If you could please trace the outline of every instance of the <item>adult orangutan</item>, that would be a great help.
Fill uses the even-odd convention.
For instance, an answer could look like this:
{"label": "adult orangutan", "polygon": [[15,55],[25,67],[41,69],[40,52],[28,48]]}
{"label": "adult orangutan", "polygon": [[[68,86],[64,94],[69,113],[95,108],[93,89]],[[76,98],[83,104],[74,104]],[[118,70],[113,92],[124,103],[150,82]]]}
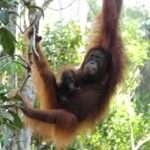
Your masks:
{"label": "adult orangutan", "polygon": [[[88,46],[88,50],[82,63],[80,69],[73,69],[73,83],[77,83],[77,90],[74,85],[75,90],[71,90],[69,93],[69,87],[68,90],[69,94],[66,95],[67,91],[62,93],[60,89],[66,88],[63,85],[64,81],[58,85],[55,77],[51,69],[49,68],[48,63],[43,54],[39,44],[40,38],[37,36],[36,48],[40,57],[40,61],[33,51],[33,56],[32,75],[34,84],[36,88],[38,97],[40,101],[40,109],[36,109],[29,105],[25,101],[21,108],[25,116],[26,125],[31,128],[33,132],[47,141],[51,141],[58,146],[63,147],[68,145],[72,140],[78,131],[80,131],[85,128],[89,125],[95,125],[98,120],[103,116],[105,112],[108,108],[111,97],[115,90],[117,85],[122,79],[122,74],[124,67],[124,56],[122,48],[123,46],[121,37],[119,33],[119,20],[121,9],[122,4],[122,0],[103,0],[103,5],[102,12],[97,16],[93,31],[89,39]],[[67,79],[70,80],[66,85],[72,84],[69,76],[71,72],[66,70],[66,73],[68,73]],[[68,101],[65,105],[63,101],[62,96]],[[31,31],[25,34],[29,36]]]}

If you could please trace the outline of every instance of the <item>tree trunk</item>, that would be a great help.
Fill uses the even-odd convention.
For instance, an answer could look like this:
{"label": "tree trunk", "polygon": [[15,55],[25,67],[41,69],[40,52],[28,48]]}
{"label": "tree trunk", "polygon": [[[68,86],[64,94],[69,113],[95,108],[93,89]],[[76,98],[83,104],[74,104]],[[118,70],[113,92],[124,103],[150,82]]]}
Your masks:
{"label": "tree trunk", "polygon": [[[4,130],[6,130],[5,134],[6,132],[10,138],[9,141],[10,139],[10,144],[4,148],[2,149],[5,150],[30,150],[31,148],[30,149],[31,137],[31,132],[27,129],[20,129],[22,130],[18,129],[17,131],[13,131],[9,129],[6,127],[4,127]],[[14,15],[12,19],[14,21],[10,21],[10,22],[7,27],[8,30],[12,32],[11,33],[15,36],[16,36],[16,26],[14,22],[17,22],[17,17]],[[12,85],[14,88],[15,90],[17,87],[17,76],[14,70],[12,70],[11,75],[11,81]],[[17,12],[17,8],[15,6],[12,11],[13,11]],[[31,92],[31,89],[29,93],[29,91],[25,91],[26,95]],[[15,61],[15,57],[10,58]]]}

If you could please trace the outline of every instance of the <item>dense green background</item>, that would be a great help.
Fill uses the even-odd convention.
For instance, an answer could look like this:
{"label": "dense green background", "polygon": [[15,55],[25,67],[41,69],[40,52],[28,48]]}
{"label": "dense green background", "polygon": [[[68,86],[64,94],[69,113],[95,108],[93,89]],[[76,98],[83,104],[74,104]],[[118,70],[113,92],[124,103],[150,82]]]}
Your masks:
{"label": "dense green background", "polygon": [[[126,71],[124,74],[124,82],[119,86],[115,95],[113,96],[108,115],[103,119],[92,133],[83,133],[82,135],[78,135],[74,143],[70,146],[69,150],[75,150],[79,149],[84,150],[139,150],[150,150],[150,72],[148,68],[150,67],[149,57],[150,35],[150,19],[146,9],[142,4],[132,8],[124,8],[123,14],[120,25],[122,34],[124,41],[124,49],[128,58],[128,62]],[[24,127],[21,120],[22,113],[18,113],[17,105],[21,103],[21,98],[16,96],[14,98],[11,93],[14,91],[14,85],[12,84],[12,80],[16,80],[15,85],[16,89],[20,87],[26,75],[25,70],[20,63],[22,63],[20,57],[15,57],[14,61],[14,54],[18,53],[22,57],[24,57],[24,47],[22,38],[19,33],[16,41],[15,37],[5,28],[13,14],[19,17],[23,17],[9,10],[12,6],[18,5],[17,1],[12,1],[2,0],[0,3],[3,9],[0,9],[0,45],[1,43],[0,52],[0,148],[8,146],[11,142],[12,138],[5,128],[11,129],[14,133]],[[79,65],[84,55],[77,50],[84,47],[84,38],[85,40],[89,30],[87,27],[86,32],[82,33],[78,24],[78,23],[72,21],[68,22],[62,20],[55,23],[53,28],[45,27],[43,35],[43,50],[47,58],[55,73],[58,73],[59,68],[67,64],[72,64]],[[32,150],[37,149],[38,146],[42,150],[55,149],[53,145],[47,145],[42,143],[35,139],[32,139]],[[88,17],[88,21],[92,20],[93,12],[89,11]],[[97,10],[97,5],[93,5],[96,9]],[[13,73],[15,71],[15,79]]]}

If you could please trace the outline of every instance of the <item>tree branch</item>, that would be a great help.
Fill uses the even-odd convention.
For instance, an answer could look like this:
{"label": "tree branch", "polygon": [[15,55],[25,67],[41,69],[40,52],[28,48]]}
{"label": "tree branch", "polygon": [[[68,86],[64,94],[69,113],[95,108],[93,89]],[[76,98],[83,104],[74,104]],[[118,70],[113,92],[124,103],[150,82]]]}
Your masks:
{"label": "tree branch", "polygon": [[[39,25],[39,21],[42,15],[42,11],[38,11],[40,10],[36,11],[35,18],[31,24],[25,31],[25,32],[30,28],[32,27],[33,29],[33,33],[30,39],[29,51],[28,54],[30,54],[32,50],[34,53],[35,53],[39,60],[40,62],[40,58],[38,53],[36,49],[36,33],[39,33],[37,31],[39,30],[37,29]],[[45,11],[50,3],[51,2],[54,0],[45,0],[42,6],[41,7],[42,10]],[[31,62],[30,57],[29,58],[29,62]]]}
{"label": "tree branch", "polygon": [[149,136],[143,140],[139,141],[135,148],[133,149],[136,150],[137,150],[143,145],[150,140],[150,136]]}
{"label": "tree branch", "polygon": [[[27,64],[29,63],[25,61],[21,56],[17,55],[12,55],[16,57],[18,57],[21,61],[22,59],[22,62],[26,63],[24,64],[20,62],[12,60],[14,61],[10,61],[16,63],[17,63],[23,66],[26,70],[26,75],[22,84],[19,90],[20,94],[21,93],[27,81],[30,76],[30,73],[31,69],[29,64]],[[8,55],[8,56],[1,57],[0,60],[5,59],[9,57],[12,57]],[[25,64],[26,64],[26,65],[25,66]]]}
{"label": "tree branch", "polygon": [[[34,25],[38,25],[40,19],[42,15],[42,12],[38,10],[36,13],[34,18],[35,18],[31,24],[30,24],[28,28],[27,26],[27,30],[26,28],[25,33],[30,27]],[[48,5],[54,0],[45,0],[41,7],[41,8],[43,11],[44,12],[48,7]]]}
{"label": "tree branch", "polygon": [[23,82],[21,88],[20,86],[19,92],[21,93],[27,81],[30,76],[29,71],[28,72],[27,70],[26,75]]}
{"label": "tree branch", "polygon": [[17,23],[18,22],[14,21],[11,17],[10,19],[18,28],[23,35],[23,30],[21,28]]}
{"label": "tree branch", "polygon": [[28,67],[24,65],[24,64],[17,61],[12,60],[11,62],[13,62],[21,65],[26,69],[28,69]]}
{"label": "tree branch", "polygon": [[[26,66],[23,64],[17,61],[11,61],[13,62],[21,64],[22,66],[28,70],[31,70],[29,63],[25,60],[19,55],[13,55],[13,56],[17,57],[23,62],[27,65]],[[0,60],[7,59],[5,58],[13,57],[8,55],[7,56],[1,57]]]}
{"label": "tree branch", "polygon": [[96,14],[93,8],[91,2],[90,4],[89,0],[87,0],[87,2],[94,15]]}
{"label": "tree branch", "polygon": [[57,8],[59,9],[56,8],[48,8],[55,11],[59,11],[69,8],[76,0],[71,1],[73,2],[69,2],[71,3],[66,6],[61,8]]}

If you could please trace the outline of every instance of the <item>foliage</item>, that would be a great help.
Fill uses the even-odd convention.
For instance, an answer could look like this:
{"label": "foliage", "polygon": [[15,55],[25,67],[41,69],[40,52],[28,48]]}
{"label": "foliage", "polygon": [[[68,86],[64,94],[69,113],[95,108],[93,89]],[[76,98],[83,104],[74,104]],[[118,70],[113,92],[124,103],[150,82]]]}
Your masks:
{"label": "foliage", "polygon": [[44,33],[43,40],[42,44],[44,48],[44,52],[46,55],[49,62],[53,68],[55,70],[59,70],[57,69],[61,67],[60,66],[68,64],[79,64],[79,55],[78,53],[79,49],[82,45],[82,36],[80,28],[77,24],[78,23],[72,22],[74,21],[66,22],[59,21],[54,24],[54,27],[46,27]]}
{"label": "foliage", "polygon": [[[59,22],[55,23],[55,27],[53,29],[49,28],[46,28],[45,34],[43,37],[43,44],[45,53],[53,65],[54,70],[59,69],[57,68],[63,65],[70,63],[74,63],[78,64],[79,60],[78,52],[77,50],[82,44],[82,37],[81,32],[79,27],[76,22],[72,22],[64,23]],[[10,143],[5,139],[11,139],[8,137],[6,138],[7,134],[1,131],[6,125],[10,128],[17,129],[22,127],[20,119],[18,115],[18,110],[17,106],[19,105],[21,101],[21,97],[15,97],[11,94],[14,88],[12,83],[11,74],[13,72],[15,72],[15,76],[16,76],[18,81],[17,84],[18,89],[19,89],[24,79],[25,71],[21,64],[23,63],[19,56],[15,58],[15,62],[11,61],[8,56],[4,57],[5,58],[0,58],[2,60],[0,63],[0,78],[1,82],[3,85],[1,88],[2,90],[0,94],[0,111],[1,117],[0,115],[0,120],[2,120],[0,125],[1,129],[0,131],[1,135],[0,137],[1,145],[5,146]],[[24,51],[24,47],[22,38],[19,36],[18,42],[19,42],[16,47],[19,49],[19,53],[25,53]],[[60,25],[63,25],[63,29],[61,32],[62,26]],[[31,145],[35,145],[34,143]],[[5,142],[5,144],[2,143]],[[2,98],[1,96],[2,93]],[[17,107],[17,112],[16,110]]]}
{"label": "foliage", "polygon": [[15,0],[1,0],[0,3],[1,8],[0,11],[0,43],[2,46],[4,50],[7,54],[12,55],[14,53],[16,40],[14,36],[6,29],[6,27],[9,23],[12,18],[13,15],[19,16],[18,15],[15,11],[10,10],[12,9],[12,8],[17,6],[18,2]]}
{"label": "foliage", "polygon": [[20,17],[18,13],[13,10],[13,9],[18,7],[20,4],[21,2],[22,7],[28,8],[29,9],[34,8],[40,10],[43,16],[44,16],[44,12],[43,11],[40,7],[31,5],[30,1],[27,2],[23,0],[1,0],[0,3],[1,8],[0,9],[0,46],[1,44],[5,53],[12,56],[14,54],[16,41],[15,37],[9,30],[8,32],[7,26],[11,21],[15,23],[16,24],[17,24],[14,19],[13,21],[13,16],[15,16]]}
{"label": "foliage", "polygon": [[[122,25],[122,30],[125,46],[125,50],[129,58],[128,65],[125,75],[124,83],[118,87],[118,90],[116,94],[113,98],[108,116],[99,123],[92,135],[88,133],[84,133],[83,135],[78,135],[76,140],[69,148],[69,150],[85,149],[92,150],[124,150],[135,149],[141,140],[143,140],[150,135],[150,109],[149,96],[139,93],[137,93],[137,88],[143,78],[141,73],[143,67],[148,59],[148,40],[149,36],[146,36],[149,30],[144,28],[148,25],[149,18],[145,9],[130,8],[130,9],[125,10],[125,16],[123,16]],[[43,41],[44,52],[54,71],[58,71],[62,65],[70,64],[74,64],[78,65],[81,60],[78,52],[83,43],[82,41],[83,37],[78,24],[73,22],[69,22],[59,21],[50,28],[46,27],[44,32]],[[6,130],[4,130],[6,126],[13,130],[22,128],[22,124],[19,116],[17,107],[21,101],[21,97],[14,97],[12,93],[13,87],[12,80],[12,72],[16,72],[17,84],[19,88],[24,78],[25,72],[24,68],[18,63],[13,62],[7,57],[5,62],[2,58],[0,61],[0,82],[1,80],[0,89],[0,147],[8,145],[11,140]],[[1,0],[0,5],[4,8],[0,10],[0,43],[8,54],[13,55],[16,39],[6,30],[6,26],[9,22],[8,18],[11,18],[11,15],[16,15],[18,14],[9,13],[9,9],[12,3],[17,5],[16,0]],[[37,140],[32,140],[32,149],[46,149],[53,150],[55,149],[53,145],[48,145]],[[150,142],[148,141],[141,146],[139,150],[148,150],[150,146]],[[19,36],[17,48],[20,49],[24,49],[21,38]],[[16,58],[15,61],[20,62],[20,58]],[[24,53],[24,51],[19,51],[19,53]],[[24,4],[29,8],[28,4]],[[138,10],[142,9],[142,11]]]}
{"label": "foliage", "polygon": [[[148,132],[148,127],[149,123],[145,118],[144,119],[142,114],[136,114],[134,110],[134,104],[127,101],[127,97],[124,99],[117,99],[119,100],[114,102],[116,103],[112,103],[109,115],[109,117],[101,122],[99,126],[97,126],[95,131],[93,135],[91,136],[88,134],[81,136],[78,137],[78,142],[77,142],[73,145],[73,149],[82,149],[82,147],[86,149],[95,150],[95,149],[104,150],[130,150],[131,148],[131,135],[134,135],[134,140],[137,141],[141,140],[141,137],[146,136]],[[119,106],[117,109],[115,107]]]}
{"label": "foliage", "polygon": [[[137,87],[139,85],[142,78],[141,73],[141,68],[144,66],[145,62],[148,58],[148,41],[144,38],[142,29],[140,26],[141,21],[139,17],[143,16],[143,11],[141,16],[138,15],[136,19],[135,18],[135,10],[128,14],[128,13],[124,17],[122,21],[122,25],[123,37],[125,45],[125,49],[129,59],[128,66],[125,76],[125,82],[119,88],[116,94],[116,98],[115,96],[112,104],[111,104],[109,113],[108,117],[104,120],[97,126],[95,131],[91,137],[89,134],[84,134],[84,136],[79,136],[76,142],[71,146],[70,150],[81,149],[88,149],[93,150],[97,149],[101,150],[130,150],[130,149],[134,150],[139,143],[143,140],[150,136],[149,129],[150,131],[150,118],[149,116],[150,112],[147,108],[147,113],[140,112],[139,105],[135,104],[136,98],[134,95]],[[141,145],[141,150],[145,150],[149,149],[150,145],[149,140]],[[150,104],[148,101],[148,107],[149,109]],[[143,101],[139,101],[142,105]]]}
{"label": "foliage", "polygon": [[12,32],[10,32],[5,28],[0,28],[0,42],[3,47],[3,48],[7,54],[12,55],[13,55],[15,48],[15,44],[16,40],[15,37],[10,33]]}
{"label": "foliage", "polygon": [[[0,83],[1,81],[0,88],[0,147],[4,147],[7,145],[9,145],[12,140],[9,134],[9,132],[8,128],[14,131],[15,131],[22,128],[23,126],[19,113],[19,110],[18,106],[22,103],[22,99],[20,96],[16,96],[16,92],[14,88],[15,79],[19,80],[16,83],[16,88],[20,86],[22,84],[25,72],[24,68],[22,66],[19,62],[20,61],[17,57],[16,60],[17,63],[16,63],[6,56],[7,57],[2,57],[6,59],[4,59],[0,58]],[[15,72],[15,76],[12,76],[12,72]]]}
{"label": "foliage", "polygon": [[[141,70],[144,65],[146,60],[148,60],[148,42],[142,32],[146,29],[141,28],[141,20],[138,18],[143,17],[144,12],[140,13],[135,17],[137,9],[131,11],[124,16],[122,22],[122,27],[123,37],[125,45],[125,50],[127,54],[129,59],[128,61],[128,65],[127,69],[125,73],[125,79],[123,84],[119,87],[115,97],[113,97],[113,101],[111,104],[109,113],[107,118],[104,118],[96,128],[92,135],[88,133],[83,133],[82,135],[78,135],[76,141],[67,149],[70,150],[82,149],[95,150],[128,150],[132,149],[132,150],[136,149],[140,142],[145,140],[146,138],[150,136],[149,130],[150,124],[150,112],[149,110],[150,104],[148,101],[148,108],[146,113],[143,113],[139,108],[144,101],[140,101],[138,106],[136,102],[135,92],[142,78],[141,74]],[[141,150],[148,150],[150,146],[150,142],[148,141],[143,143],[140,147]],[[52,150],[55,148],[46,145],[42,145],[42,148]],[[50,58],[52,56],[47,54]],[[58,37],[55,39],[59,39]],[[56,61],[50,62],[52,63]],[[62,36],[59,37],[62,38]]]}
{"label": "foliage", "polygon": [[0,87],[0,148],[1,146],[3,147],[10,143],[12,138],[8,137],[7,131],[4,129],[7,127],[11,129],[12,130],[21,129],[23,126],[22,122],[19,115],[18,114],[18,110],[17,106],[22,100],[23,99],[19,96],[11,96],[8,92],[10,88],[7,86],[3,84],[1,84]]}

